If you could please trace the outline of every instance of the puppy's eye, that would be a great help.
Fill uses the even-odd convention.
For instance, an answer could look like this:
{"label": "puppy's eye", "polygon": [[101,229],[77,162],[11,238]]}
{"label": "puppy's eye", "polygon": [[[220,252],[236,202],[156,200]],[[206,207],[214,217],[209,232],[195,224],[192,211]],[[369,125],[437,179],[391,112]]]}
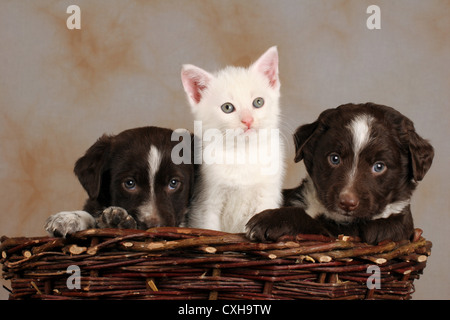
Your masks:
{"label": "puppy's eye", "polygon": [[328,158],[330,164],[334,166],[336,166],[340,164],[341,160],[340,156],[338,155],[339,154],[333,153],[329,156],[329,160]]}
{"label": "puppy's eye", "polygon": [[232,113],[235,109],[235,108],[232,103],[226,102],[228,103],[224,103],[221,107],[221,110],[225,113]]}
{"label": "puppy's eye", "polygon": [[255,99],[254,98],[253,105],[256,108],[261,108],[264,104],[264,99],[261,97],[259,97]]}
{"label": "puppy's eye", "polygon": [[136,183],[134,179],[129,178],[127,179],[123,182],[123,184],[124,188],[128,190],[135,190],[136,188]]}
{"label": "puppy's eye", "polygon": [[180,185],[181,184],[179,180],[174,178],[172,179],[171,179],[168,186],[169,190],[173,190],[177,189]]}
{"label": "puppy's eye", "polygon": [[380,174],[384,172],[387,168],[385,164],[382,162],[377,162],[373,165],[372,170],[372,172],[375,174]]}

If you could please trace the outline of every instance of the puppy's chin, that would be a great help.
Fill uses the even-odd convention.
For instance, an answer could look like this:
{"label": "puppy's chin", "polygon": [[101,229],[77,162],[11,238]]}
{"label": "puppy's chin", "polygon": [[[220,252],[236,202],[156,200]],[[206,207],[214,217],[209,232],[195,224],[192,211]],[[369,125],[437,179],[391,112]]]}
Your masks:
{"label": "puppy's chin", "polygon": [[333,211],[332,211],[331,215],[333,215],[335,221],[340,222],[351,222],[358,219],[370,219],[372,215],[369,210],[362,210],[346,211],[342,209],[339,208]]}
{"label": "puppy's chin", "polygon": [[355,216],[352,215],[351,212],[346,212],[340,209],[336,210],[327,210],[324,214],[327,218],[332,220],[338,223],[350,223],[355,220]]}
{"label": "puppy's chin", "polygon": [[347,223],[364,220],[371,220],[375,217],[377,216],[376,212],[381,212],[380,209],[376,209],[372,210],[369,209],[365,210],[360,209],[352,211],[346,211],[339,208],[335,210],[327,212],[326,215],[328,217],[339,223]]}
{"label": "puppy's chin", "polygon": [[141,218],[138,222],[138,227],[139,225],[140,229],[147,229],[151,228],[160,227],[164,225],[160,219],[154,216],[144,216],[146,217],[141,217]]}

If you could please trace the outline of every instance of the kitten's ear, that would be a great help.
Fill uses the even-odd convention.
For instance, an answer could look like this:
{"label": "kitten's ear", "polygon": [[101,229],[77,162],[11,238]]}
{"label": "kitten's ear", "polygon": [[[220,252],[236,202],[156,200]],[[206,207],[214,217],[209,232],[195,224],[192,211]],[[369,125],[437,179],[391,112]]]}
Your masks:
{"label": "kitten's ear", "polygon": [[257,61],[252,64],[251,68],[260,72],[264,74],[268,78],[270,86],[274,89],[278,89],[280,87],[280,83],[278,75],[278,54],[277,47],[273,46],[266,51]]}
{"label": "kitten's ear", "polygon": [[214,76],[204,70],[193,65],[185,64],[187,65],[183,65],[181,73],[181,78],[184,89],[188,96],[189,100],[192,105],[196,105],[201,101],[203,93],[210,83],[213,77]]}

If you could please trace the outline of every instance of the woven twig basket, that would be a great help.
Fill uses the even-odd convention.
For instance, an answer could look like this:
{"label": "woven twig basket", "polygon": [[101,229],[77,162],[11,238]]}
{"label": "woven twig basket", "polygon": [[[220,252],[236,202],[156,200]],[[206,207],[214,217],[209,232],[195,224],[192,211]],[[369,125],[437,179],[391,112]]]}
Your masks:
{"label": "woven twig basket", "polygon": [[163,227],[146,230],[92,229],[79,232],[66,239],[49,237],[15,238],[2,237],[0,247],[4,278],[11,280],[10,299],[273,299],[410,299],[414,289],[413,281],[422,273],[431,250],[431,243],[423,238],[420,229],[416,229],[414,240],[397,242],[386,241],[375,246],[365,244],[349,237],[341,236],[337,239],[316,235],[299,235],[295,237],[286,237],[275,243],[255,243],[240,235],[207,230]]}

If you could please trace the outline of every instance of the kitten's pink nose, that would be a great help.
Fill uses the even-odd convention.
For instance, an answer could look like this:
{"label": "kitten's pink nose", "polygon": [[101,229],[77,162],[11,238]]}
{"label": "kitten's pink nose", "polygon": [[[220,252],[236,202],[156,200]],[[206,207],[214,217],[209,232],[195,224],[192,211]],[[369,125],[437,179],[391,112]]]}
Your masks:
{"label": "kitten's pink nose", "polygon": [[245,117],[241,119],[241,122],[247,126],[247,128],[251,128],[252,124],[254,121],[253,117],[249,116],[251,117]]}

